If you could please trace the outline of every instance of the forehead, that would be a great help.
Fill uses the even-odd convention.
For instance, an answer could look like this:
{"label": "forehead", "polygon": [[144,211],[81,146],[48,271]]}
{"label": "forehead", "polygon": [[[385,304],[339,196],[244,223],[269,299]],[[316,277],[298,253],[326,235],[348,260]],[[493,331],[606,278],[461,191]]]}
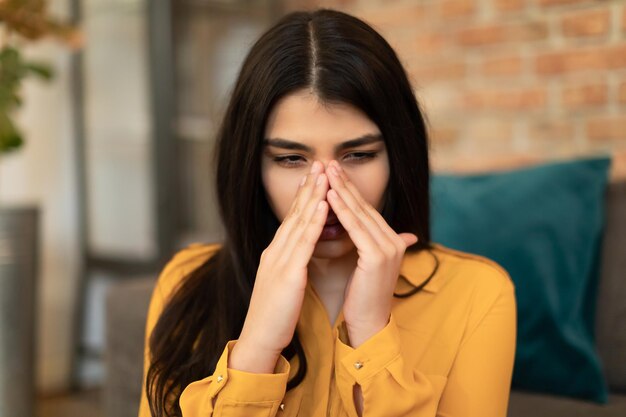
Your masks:
{"label": "forehead", "polygon": [[344,141],[369,135],[379,135],[380,131],[376,124],[367,117],[360,109],[345,103],[322,103],[318,97],[307,90],[302,90],[283,97],[272,109],[268,118],[265,131],[265,138],[281,138],[299,142],[314,148],[321,147],[332,147]]}

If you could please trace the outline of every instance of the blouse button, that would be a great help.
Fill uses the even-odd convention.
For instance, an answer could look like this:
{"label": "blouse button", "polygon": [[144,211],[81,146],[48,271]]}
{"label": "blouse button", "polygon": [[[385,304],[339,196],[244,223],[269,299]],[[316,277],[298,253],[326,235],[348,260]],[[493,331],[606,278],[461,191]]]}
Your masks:
{"label": "blouse button", "polygon": [[221,375],[220,374],[217,378],[217,382],[219,383],[223,381],[223,376]]}
{"label": "blouse button", "polygon": [[285,404],[283,403],[281,403],[280,406],[281,411],[284,411],[285,407]]}
{"label": "blouse button", "polygon": [[354,363],[354,367],[358,370],[362,368],[363,367],[363,363],[359,361],[358,361]]}

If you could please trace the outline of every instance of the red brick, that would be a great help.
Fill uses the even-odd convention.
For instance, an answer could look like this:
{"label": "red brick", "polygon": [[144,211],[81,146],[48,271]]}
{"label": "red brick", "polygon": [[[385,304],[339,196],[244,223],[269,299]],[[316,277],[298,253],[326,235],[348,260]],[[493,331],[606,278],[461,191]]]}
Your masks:
{"label": "red brick", "polygon": [[625,103],[626,105],[626,81],[624,81],[620,84],[618,92],[618,99],[620,103]]}
{"label": "red brick", "polygon": [[626,147],[623,146],[626,142],[622,142],[621,147],[620,145],[621,150],[618,150],[616,146],[611,152],[612,156],[611,171],[611,179],[626,179]]}
{"label": "red brick", "polygon": [[283,2],[285,3],[285,11],[289,12],[294,10],[311,8],[315,6],[312,0],[291,0],[287,2]]}
{"label": "red brick", "polygon": [[562,92],[561,97],[564,107],[572,109],[606,104],[608,99],[608,86],[604,83],[596,83],[594,84],[590,84],[565,87]]}
{"label": "red brick", "polygon": [[607,35],[610,27],[610,16],[609,11],[605,9],[606,10],[587,10],[569,14],[562,19],[562,30],[565,36],[570,37],[593,36]]}
{"label": "red brick", "polygon": [[461,61],[445,61],[426,65],[422,64],[422,61],[419,56],[410,61],[409,60],[408,70],[418,84],[425,84],[430,82],[458,80],[464,78],[467,72],[466,65]]}
{"label": "red brick", "polygon": [[488,58],[484,60],[481,68],[483,76],[505,76],[518,75],[521,73],[523,64],[522,58],[518,55],[513,55],[511,56],[507,56],[492,58]]}
{"label": "red brick", "polygon": [[413,80],[416,81],[416,88],[418,97],[427,114],[436,120],[439,115],[444,115],[442,122],[450,124],[450,114],[456,114],[463,110],[461,106],[460,93],[459,88],[451,87],[450,83],[445,83],[435,86],[426,86],[419,80]]}
{"label": "red brick", "polygon": [[567,141],[572,140],[574,136],[574,131],[573,124],[567,120],[559,119],[558,120],[552,119],[541,119],[532,121],[529,125],[528,132],[528,138],[531,143],[536,142]]}
{"label": "red brick", "polygon": [[444,145],[451,145],[455,143],[459,140],[460,132],[458,127],[446,126],[437,126],[432,128],[429,132],[429,136],[431,141],[437,146]]}
{"label": "red brick", "polygon": [[299,7],[306,6],[310,8],[325,7],[331,7],[341,9],[349,8],[350,7],[354,8],[358,2],[357,0],[294,0],[290,0],[283,3],[291,6],[291,3],[305,3],[304,5],[300,4]]}
{"label": "red brick", "polygon": [[601,141],[606,140],[623,140],[626,136],[626,112],[625,114],[614,116],[600,116],[588,119],[586,126],[586,131],[587,137],[591,140]]}
{"label": "red brick", "polygon": [[407,45],[407,49],[410,53],[419,55],[425,53],[440,53],[447,45],[447,37],[440,33],[434,33],[420,33],[410,40],[410,49]]}
{"label": "red brick", "polygon": [[476,9],[476,1],[472,0],[443,0],[438,2],[440,6],[439,10],[442,17],[462,17],[469,16],[473,15]]}
{"label": "red brick", "polygon": [[465,94],[464,105],[466,109],[474,109],[481,110],[486,109],[498,111],[499,110],[532,110],[545,108],[547,100],[547,94],[545,88],[541,87],[526,87],[528,88],[506,89],[483,89],[469,92]]}
{"label": "red brick", "polygon": [[592,70],[606,70],[626,67],[626,45],[619,45],[617,46],[610,46],[544,53],[537,56],[535,66],[538,73],[544,75],[554,75],[579,71]]}
{"label": "red brick", "polygon": [[539,5],[544,7],[548,7],[564,5],[568,5],[578,3],[589,2],[589,0],[539,0]]}
{"label": "red brick", "polygon": [[457,42],[464,46],[479,46],[520,41],[536,41],[546,39],[548,32],[547,26],[545,22],[532,22],[528,23],[502,24],[492,24],[460,30],[457,34]]}
{"label": "red brick", "polygon": [[464,125],[464,129],[466,132],[466,137],[471,141],[486,144],[493,142],[509,143],[512,139],[513,133],[513,121],[495,117],[489,117],[487,118],[470,118]]}
{"label": "red brick", "polygon": [[418,22],[422,21],[427,17],[431,15],[431,8],[424,4],[391,4],[383,6],[359,9],[356,15],[371,24],[382,30],[393,29],[399,26],[410,26]]}
{"label": "red brick", "polygon": [[482,149],[476,153],[455,155],[447,158],[439,158],[439,163],[437,168],[439,172],[449,172],[462,174],[479,173],[491,173],[497,171],[506,171],[536,165],[547,162],[550,159],[545,155],[538,155],[525,152],[512,151],[511,146],[507,151],[494,155],[485,155]]}
{"label": "red brick", "polygon": [[494,0],[494,5],[496,9],[501,12],[505,12],[520,11],[525,8],[527,1],[525,0]]}

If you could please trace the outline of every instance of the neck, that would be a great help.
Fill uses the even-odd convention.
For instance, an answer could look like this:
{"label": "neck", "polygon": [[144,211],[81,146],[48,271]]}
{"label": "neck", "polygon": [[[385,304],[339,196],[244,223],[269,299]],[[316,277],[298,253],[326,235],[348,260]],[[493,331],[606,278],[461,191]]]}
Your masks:
{"label": "neck", "polygon": [[358,254],[356,248],[340,258],[320,258],[312,257],[308,265],[308,278],[318,291],[328,292],[343,291],[350,276],[355,269],[358,258]]}

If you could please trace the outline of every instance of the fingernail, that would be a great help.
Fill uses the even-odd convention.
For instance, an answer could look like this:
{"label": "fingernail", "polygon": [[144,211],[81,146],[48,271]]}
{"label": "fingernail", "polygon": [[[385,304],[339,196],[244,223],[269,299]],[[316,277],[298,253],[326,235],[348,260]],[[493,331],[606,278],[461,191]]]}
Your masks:
{"label": "fingernail", "polygon": [[300,186],[303,186],[305,184],[307,177],[308,176],[304,176],[301,181],[300,184]]}
{"label": "fingernail", "polygon": [[323,181],[323,175],[325,174],[320,174],[317,179],[316,183],[317,185],[321,185]]}
{"label": "fingernail", "polygon": [[314,161],[311,168],[311,173],[319,173],[320,171],[320,164],[318,161]]}

